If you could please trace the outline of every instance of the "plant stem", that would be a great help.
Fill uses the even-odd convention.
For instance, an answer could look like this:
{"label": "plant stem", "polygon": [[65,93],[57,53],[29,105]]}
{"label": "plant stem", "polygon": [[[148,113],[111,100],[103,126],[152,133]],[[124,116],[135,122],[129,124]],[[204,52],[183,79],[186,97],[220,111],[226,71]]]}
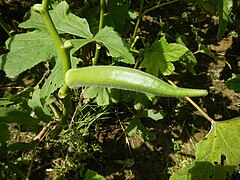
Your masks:
{"label": "plant stem", "polygon": [[[208,114],[203,111],[203,109],[198,106],[191,98],[187,97],[185,97],[187,100],[188,101],[199,111],[201,115],[207,119],[211,124],[214,124],[215,123],[215,119],[214,121],[210,116],[209,118]],[[175,87],[177,87],[172,81],[165,77],[169,83],[170,84]]]}
{"label": "plant stem", "polygon": [[1,15],[0,18],[0,24],[5,31],[9,36],[13,36],[12,35],[14,31],[12,30],[11,30],[10,26],[6,23],[2,17]]}
{"label": "plant stem", "polygon": [[136,38],[138,28],[143,15],[143,8],[144,0],[141,0],[140,8],[139,13],[139,14],[135,27],[134,32],[132,38],[132,42],[131,49],[133,47],[136,42],[135,38]]}
{"label": "plant stem", "polygon": [[[103,28],[104,22],[105,5],[105,0],[100,0],[100,13],[99,26],[99,30]],[[100,53],[100,50],[98,46],[100,45],[96,44],[95,55],[95,57],[93,59],[92,65],[96,65],[98,61]]]}
{"label": "plant stem", "polygon": [[132,50],[136,42],[136,37],[138,28],[141,20],[143,16],[149,12],[161,7],[180,1],[181,0],[174,0],[164,3],[156,5],[150,8],[145,10],[144,12],[143,9],[144,0],[141,0],[140,8],[139,13],[138,19],[137,20],[134,31],[132,38],[132,42],[131,47]]}
{"label": "plant stem", "polygon": [[144,15],[151,11],[155,10],[156,9],[164,6],[167,5],[180,1],[181,0],[173,0],[171,1],[159,4],[150,8],[145,10],[142,15]]}
{"label": "plant stem", "polygon": [[[70,42],[68,41],[64,43],[62,41],[56,29],[50,16],[48,8],[49,6],[49,0],[42,0],[42,4],[38,4],[34,5],[34,9],[39,12],[46,26],[46,27],[54,42],[61,60],[62,62],[63,70],[64,74],[71,68],[70,53],[70,49],[72,46]],[[68,117],[71,112],[72,107],[72,103],[69,95],[68,94],[69,89],[65,82],[64,83],[63,87],[60,88],[58,95],[61,98],[63,98],[63,104],[61,121],[56,129],[53,133],[53,138],[57,137],[58,135],[61,131],[63,126],[66,122]]]}

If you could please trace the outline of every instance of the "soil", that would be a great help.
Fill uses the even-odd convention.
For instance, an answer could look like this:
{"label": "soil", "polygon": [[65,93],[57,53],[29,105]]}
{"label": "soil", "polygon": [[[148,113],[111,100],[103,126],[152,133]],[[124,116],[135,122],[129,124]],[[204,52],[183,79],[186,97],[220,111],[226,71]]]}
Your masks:
{"label": "soil", "polygon": [[[126,135],[126,129],[129,124],[128,115],[124,115],[112,116],[113,119],[95,123],[92,129],[94,136],[90,136],[87,144],[96,143],[103,149],[99,152],[94,152],[91,157],[86,159],[87,164],[86,167],[96,171],[107,179],[132,179],[143,180],[168,179],[172,173],[189,164],[194,161],[195,148],[196,144],[207,134],[210,127],[210,123],[200,115],[201,114],[184,99],[160,98],[157,104],[152,107],[156,111],[161,110],[168,113],[165,118],[157,122],[149,119],[140,119],[150,132],[154,133],[156,138],[152,141],[144,141],[139,134],[130,137]],[[176,69],[177,75],[173,74],[170,78],[179,85],[197,88],[204,88],[209,90],[209,96],[202,98],[192,98],[196,103],[207,112],[208,115],[218,121],[229,119],[239,116],[240,99],[238,94],[228,88],[224,83],[235,74],[239,74],[239,46],[240,40],[228,34],[222,39],[216,42],[207,39],[208,36],[216,36],[216,31],[209,28],[205,35],[206,39],[205,45],[223,60],[216,61],[204,55],[200,54],[196,55],[198,62],[195,68],[197,75],[193,75],[180,66],[176,64]],[[143,17],[143,21],[138,31],[138,35],[148,42],[152,42],[158,34],[161,27],[165,27],[165,25],[160,23],[158,12],[153,12]],[[27,1],[23,1],[17,5],[8,0],[0,6],[11,9],[12,14],[4,13],[10,23],[14,19],[21,23],[24,14],[30,6],[23,3]],[[31,76],[31,71],[27,72],[29,75],[27,79],[23,80],[20,78],[15,81],[6,78],[4,72],[0,71],[1,79],[1,98],[5,92],[7,87],[22,87],[32,85],[37,77]],[[177,3],[172,6],[165,9],[165,14],[160,17],[170,24],[181,16],[178,11],[171,11],[175,8],[182,12]],[[39,150],[39,162],[48,163],[52,153],[43,148]],[[47,167],[37,172],[33,173],[37,179],[51,179],[53,175],[44,171]],[[179,32],[191,33],[188,28],[178,28],[174,26]],[[6,33],[1,40],[1,52],[4,51],[3,44],[7,37]],[[22,7],[26,11],[18,13],[14,13],[14,8],[21,9]],[[124,113],[124,104],[120,104],[118,108]],[[74,179],[72,175],[68,175],[69,179]],[[2,30],[0,34],[5,34]],[[14,93],[14,91],[9,91],[9,93]],[[38,70],[42,68],[36,67]]]}

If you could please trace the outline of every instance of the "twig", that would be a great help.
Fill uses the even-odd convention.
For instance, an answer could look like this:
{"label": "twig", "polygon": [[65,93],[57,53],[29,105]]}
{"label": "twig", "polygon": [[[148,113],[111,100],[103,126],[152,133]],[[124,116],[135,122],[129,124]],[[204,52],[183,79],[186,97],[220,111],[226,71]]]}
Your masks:
{"label": "twig", "polygon": [[[198,106],[191,98],[187,97],[185,97],[187,101],[188,101],[199,111],[201,115],[207,119],[211,124],[213,124],[216,122],[210,117],[209,117],[207,113],[203,111],[203,109]],[[172,81],[165,77],[169,83],[170,84],[175,87],[177,87]]]}

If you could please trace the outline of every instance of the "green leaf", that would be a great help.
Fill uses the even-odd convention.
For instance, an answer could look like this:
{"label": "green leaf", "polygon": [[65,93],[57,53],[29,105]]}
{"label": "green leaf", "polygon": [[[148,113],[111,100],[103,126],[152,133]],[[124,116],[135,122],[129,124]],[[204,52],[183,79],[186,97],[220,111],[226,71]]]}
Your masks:
{"label": "green leaf", "polygon": [[113,57],[118,61],[124,62],[130,64],[134,64],[134,58],[132,54],[130,52],[128,47],[127,46],[120,37],[113,29],[114,28],[108,27],[106,26],[97,33],[95,37],[96,42],[102,44],[108,49],[109,53],[109,55]]}
{"label": "green leaf", "polygon": [[135,134],[139,131],[143,134],[142,135],[143,139],[147,141],[151,141],[155,139],[156,138],[154,133],[149,132],[146,127],[142,124],[141,119],[140,121],[141,114],[140,114],[136,116],[130,123],[126,130],[129,136],[131,136]]}
{"label": "green leaf", "polygon": [[30,29],[34,29],[42,31],[47,31],[45,24],[42,18],[39,13],[36,12],[32,10],[29,12],[29,16],[27,20],[25,18],[25,22],[20,23],[19,26],[21,28]]}
{"label": "green leaf", "polygon": [[123,32],[124,30],[125,21],[130,19],[129,10],[128,11],[129,6],[128,4],[123,1],[125,0],[112,0],[108,2],[108,14],[104,19],[106,23],[105,24],[112,27],[119,32]]}
{"label": "green leaf", "polygon": [[219,25],[217,34],[217,38],[218,40],[221,39],[221,38],[224,34],[226,30],[229,19],[229,15],[231,11],[231,9],[233,5],[233,1],[231,0],[218,0],[218,7],[219,21]]}
{"label": "green leaf", "polygon": [[214,8],[212,3],[209,1],[202,0],[198,0],[198,3],[201,9],[207,13],[213,16],[214,14],[215,16],[216,12]]}
{"label": "green leaf", "polygon": [[62,64],[60,59],[59,56],[56,60],[56,63],[54,67],[51,72],[50,76],[46,79],[41,89],[39,96],[41,100],[41,103],[44,105],[48,99],[49,99],[51,94],[63,85],[64,81],[64,75],[62,67]]}
{"label": "green leaf", "polygon": [[60,34],[63,33],[67,33],[75,35],[80,37],[87,38],[92,38],[93,35],[91,34],[89,26],[87,20],[83,18],[80,18],[73,14],[69,12],[69,7],[66,1],[62,1],[62,2],[58,4],[51,14],[54,24]]}
{"label": "green leaf", "polygon": [[147,117],[152,119],[156,121],[160,120],[164,118],[165,114],[164,112],[154,112],[151,108],[150,110],[144,111],[141,113],[140,114],[141,117]]}
{"label": "green leaf", "polygon": [[4,106],[14,104],[14,102],[10,101],[9,100],[4,98],[0,98],[0,106]]}
{"label": "green leaf", "polygon": [[38,118],[42,120],[47,121],[51,119],[50,113],[45,105],[46,104],[41,102],[40,94],[41,90],[39,89],[35,89],[34,93],[33,91],[32,99],[29,99],[28,103],[29,107],[31,107],[34,111]]}
{"label": "green leaf", "polygon": [[85,175],[84,180],[105,180],[105,178],[97,173],[98,172],[88,169]]}
{"label": "green leaf", "polygon": [[73,45],[74,46],[71,50],[71,56],[73,54],[78,50],[87,44],[93,41],[92,39],[71,39],[70,41]]}
{"label": "green leaf", "polygon": [[10,163],[8,166],[9,171],[15,174],[16,174],[17,177],[22,179],[26,179],[26,176],[24,174],[22,167],[21,167],[17,164]]}
{"label": "green leaf", "polygon": [[4,144],[5,142],[9,140],[10,136],[10,133],[8,129],[8,125],[6,123],[2,122],[0,122],[0,144]]}
{"label": "green leaf", "polygon": [[237,93],[240,93],[240,75],[236,75],[238,76],[232,77],[232,78],[227,80],[226,84],[229,88],[233,90]]}
{"label": "green leaf", "polygon": [[203,45],[200,45],[199,48],[199,52],[200,52],[207,55],[208,56],[212,58],[217,61],[218,60],[219,60],[221,59],[217,56],[210,50]]}
{"label": "green leaf", "polygon": [[[85,18],[80,18],[73,14],[69,12],[69,7],[66,1],[63,1],[57,5],[54,9],[50,11],[50,14],[54,24],[59,34],[67,33],[75,35],[80,37],[87,38],[92,38],[92,36],[88,23]],[[39,14],[33,11],[31,11],[31,15],[29,20],[20,24],[20,27],[25,28],[33,28],[46,31],[45,25]]]}
{"label": "green leaf", "polygon": [[109,105],[109,93],[108,88],[104,88],[100,87],[91,86],[85,90],[83,94],[83,97],[86,98],[96,98],[96,101],[99,106],[102,106]]}
{"label": "green leaf", "polygon": [[124,93],[129,94],[131,97],[128,98],[128,96],[125,97],[129,99],[129,100],[133,98],[134,100],[134,109],[139,111],[140,110],[144,109],[149,103],[149,99],[147,98],[146,94],[134,92],[131,92],[130,95],[128,91],[124,91]]}
{"label": "green leaf", "polygon": [[168,44],[164,36],[159,41],[155,41],[151,46],[149,50],[144,54],[144,59],[142,63],[141,62],[141,67],[146,68],[147,72],[156,76],[158,75],[159,69],[163,75],[169,75],[175,70],[174,65],[170,62],[178,61],[180,57],[184,55],[188,50],[185,46],[179,44],[173,43]]}
{"label": "green leaf", "polygon": [[43,32],[37,31],[33,31],[35,32],[30,32],[22,34],[18,34],[8,39],[6,43],[7,48],[10,49],[10,53],[4,54],[1,58],[1,65],[6,73],[8,77],[15,77],[26,70],[31,68],[41,62],[56,56],[56,50],[53,42],[50,36],[47,34]]}
{"label": "green leaf", "polygon": [[193,75],[196,75],[195,69],[194,68],[197,63],[197,61],[194,55],[191,51],[189,51],[183,55],[180,59],[179,63],[184,67],[188,69]]}
{"label": "green leaf", "polygon": [[29,113],[24,111],[19,110],[13,107],[0,107],[0,122],[9,123],[16,123],[25,125],[30,126],[35,126],[39,124],[39,120],[36,119],[31,117]]}
{"label": "green leaf", "polygon": [[11,151],[24,151],[32,149],[36,146],[36,144],[30,143],[20,142],[16,142],[18,143],[14,143],[8,146],[8,150]]}
{"label": "green leaf", "polygon": [[[38,117],[43,120],[48,121],[51,117],[50,118],[50,113],[47,108],[47,105],[51,103],[53,101],[51,97],[52,93],[54,92],[64,84],[64,75],[61,61],[59,57],[56,59],[56,63],[52,70],[50,75],[45,81],[41,89],[36,88],[34,92],[33,91],[32,100],[31,98],[28,102],[28,105],[32,108]],[[80,60],[76,58],[72,58],[71,60],[72,68],[75,68],[77,64],[79,61]]]}
{"label": "green leaf", "polygon": [[172,180],[177,179],[212,179],[216,180],[221,179],[226,179],[227,175],[231,175],[236,167],[240,162],[240,130],[239,132],[240,126],[240,117],[234,119],[223,121],[213,123],[210,131],[208,135],[196,145],[196,159],[194,163],[188,167],[182,169],[171,177]]}

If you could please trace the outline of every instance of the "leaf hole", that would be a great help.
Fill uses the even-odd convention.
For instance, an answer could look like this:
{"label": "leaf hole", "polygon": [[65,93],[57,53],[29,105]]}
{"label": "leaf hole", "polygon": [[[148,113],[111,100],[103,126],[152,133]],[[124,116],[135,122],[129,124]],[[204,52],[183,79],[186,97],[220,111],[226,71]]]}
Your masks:
{"label": "leaf hole", "polygon": [[226,157],[223,153],[221,156],[221,165],[225,165],[226,163]]}

